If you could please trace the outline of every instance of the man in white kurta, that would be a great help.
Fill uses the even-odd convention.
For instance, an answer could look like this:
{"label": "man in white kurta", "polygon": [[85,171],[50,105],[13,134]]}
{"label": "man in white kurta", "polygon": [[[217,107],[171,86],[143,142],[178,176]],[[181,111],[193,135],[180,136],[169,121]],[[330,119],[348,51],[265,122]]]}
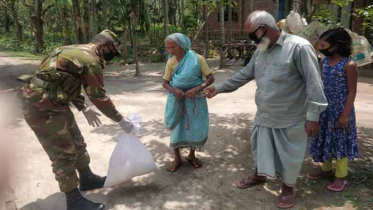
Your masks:
{"label": "man in white kurta", "polygon": [[320,113],[326,109],[327,103],[323,90],[322,80],[319,75],[319,67],[315,51],[311,44],[303,38],[280,31],[277,27],[274,19],[269,13],[262,11],[256,11],[250,15],[245,24],[245,28],[249,32],[249,36],[257,43],[257,49],[247,66],[240,70],[228,80],[217,86],[205,89],[205,95],[210,98],[220,93],[233,92],[255,78],[257,86],[255,100],[257,107],[251,138],[251,146],[256,170],[254,174],[237,182],[237,187],[243,189],[258,184],[264,183],[267,177],[272,178],[279,176],[283,180],[282,194],[277,204],[278,208],[289,208],[293,206],[296,193],[295,184],[304,160],[307,144],[307,138],[315,135],[318,130],[318,122]]}

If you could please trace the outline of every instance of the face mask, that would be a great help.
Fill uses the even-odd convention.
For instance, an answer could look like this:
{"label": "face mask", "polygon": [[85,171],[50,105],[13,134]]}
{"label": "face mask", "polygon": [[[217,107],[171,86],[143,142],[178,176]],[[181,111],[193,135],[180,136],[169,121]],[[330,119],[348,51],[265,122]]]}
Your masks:
{"label": "face mask", "polygon": [[110,61],[115,57],[115,53],[112,52],[109,48],[105,46],[105,48],[104,46],[101,50],[101,54],[103,55],[105,61]]}
{"label": "face mask", "polygon": [[104,60],[107,61],[111,61],[115,56],[113,53],[109,53],[104,55]]}
{"label": "face mask", "polygon": [[324,49],[319,50],[322,54],[328,57],[332,56],[333,54],[333,52],[331,52],[328,50],[332,48],[332,46],[328,47],[330,48]]}
{"label": "face mask", "polygon": [[258,44],[259,43],[261,42],[262,38],[266,35],[267,29],[265,31],[261,37],[259,39],[256,35],[256,33],[261,27],[265,27],[263,26],[259,26],[254,32],[250,33],[249,34],[249,38],[254,41],[254,42]]}

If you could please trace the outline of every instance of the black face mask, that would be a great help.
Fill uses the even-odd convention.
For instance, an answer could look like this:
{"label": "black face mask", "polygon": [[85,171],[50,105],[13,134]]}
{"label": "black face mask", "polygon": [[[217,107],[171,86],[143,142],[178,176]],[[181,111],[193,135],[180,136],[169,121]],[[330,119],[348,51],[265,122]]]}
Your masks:
{"label": "black face mask", "polygon": [[319,50],[322,54],[328,57],[332,56],[333,54],[333,52],[331,52],[328,50],[332,48],[332,46],[328,47],[330,48],[324,49]]}
{"label": "black face mask", "polygon": [[111,51],[108,47],[104,47],[100,50],[103,52],[101,52],[104,58],[102,58],[106,61],[110,61],[115,57],[115,53],[111,52]]}
{"label": "black face mask", "polygon": [[104,60],[107,61],[111,61],[115,56],[113,53],[109,53],[104,55]]}
{"label": "black face mask", "polygon": [[256,35],[256,32],[261,28],[265,26],[262,25],[258,27],[254,32],[250,33],[249,34],[249,38],[255,42],[257,44],[261,43],[260,42],[266,34],[267,30],[266,28],[265,31],[261,37],[259,39]]}

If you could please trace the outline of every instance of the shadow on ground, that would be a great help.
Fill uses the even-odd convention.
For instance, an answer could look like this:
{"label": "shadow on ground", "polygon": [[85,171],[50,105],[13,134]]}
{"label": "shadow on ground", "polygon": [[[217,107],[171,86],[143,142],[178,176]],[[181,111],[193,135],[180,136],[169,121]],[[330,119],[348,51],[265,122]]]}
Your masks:
{"label": "shadow on ground", "polygon": [[[247,113],[238,113],[227,115],[211,113],[210,118],[211,123],[210,132],[210,137],[204,152],[198,154],[204,164],[204,168],[196,169],[186,163],[175,173],[169,173],[165,169],[170,162],[172,155],[168,143],[169,132],[164,128],[162,119],[154,119],[143,123],[144,129],[139,139],[152,138],[146,141],[145,145],[151,152],[160,170],[152,174],[136,178],[116,188],[93,191],[86,194],[89,199],[100,202],[105,202],[109,209],[220,209],[277,209],[275,205],[281,184],[280,180],[270,180],[263,186],[259,186],[244,190],[240,190],[235,187],[235,182],[253,172],[252,167],[249,136],[252,122],[248,120],[251,116]],[[363,127],[359,127],[359,141],[362,157],[350,163],[349,186],[341,193],[331,193],[325,187],[331,180],[310,181],[306,179],[306,173],[316,166],[308,154],[298,182],[299,194],[294,209],[322,209],[326,207],[334,208],[339,207],[354,209],[369,209],[373,204],[372,184],[373,180],[372,167],[373,145],[373,129]],[[134,94],[146,91],[158,93],[165,97],[165,92],[161,86],[162,64],[147,65],[142,69],[143,77],[137,78],[130,77],[133,73],[133,65],[126,69],[114,65],[105,71],[105,81],[108,86],[108,94],[113,96],[129,93]],[[16,88],[20,86],[15,80],[21,73],[32,73],[38,65],[26,65],[13,66],[1,65],[1,71],[7,73],[2,78],[1,89],[6,91],[13,98]],[[56,193],[28,204],[22,207],[21,210],[65,210],[65,196],[61,193]],[[111,143],[117,141],[119,126],[111,124],[93,130],[94,133],[109,135]],[[23,119],[19,112],[10,125],[17,127]],[[227,76],[225,70],[214,72],[219,81]],[[128,83],[136,83],[141,84],[141,88],[134,88]],[[184,151],[184,155],[188,152]]]}
{"label": "shadow on ground", "polygon": [[[204,153],[199,153],[205,167],[196,170],[186,163],[183,164],[177,172],[173,173],[167,172],[166,168],[170,162],[171,151],[166,142],[158,140],[169,137],[169,132],[165,129],[162,120],[143,122],[144,129],[140,136],[140,140],[150,135],[155,138],[145,144],[153,156],[160,170],[153,174],[140,177],[115,188],[99,190],[87,193],[87,197],[93,200],[107,203],[108,209],[223,209],[277,209],[275,205],[281,184],[280,180],[270,180],[263,186],[258,186],[244,190],[240,190],[235,187],[235,181],[246,176],[253,171],[252,167],[249,136],[252,122],[247,120],[250,115],[242,113],[228,115],[210,114],[211,123],[210,136]],[[359,128],[360,145],[362,157],[350,163],[349,185],[344,192],[338,193],[330,192],[324,187],[333,180],[323,180],[311,181],[306,179],[306,173],[316,166],[308,154],[299,179],[298,186],[299,192],[294,209],[315,209],[329,207],[351,207],[351,209],[369,209],[373,203],[372,185],[373,181],[372,173],[373,129]],[[24,206],[21,210],[43,210],[51,209],[60,210],[57,208],[63,206],[64,199],[63,194],[57,193],[46,198]],[[101,133],[107,130],[118,130],[117,126],[98,128],[94,132]],[[109,141],[117,141],[116,135]],[[184,157],[188,151],[183,151]]]}

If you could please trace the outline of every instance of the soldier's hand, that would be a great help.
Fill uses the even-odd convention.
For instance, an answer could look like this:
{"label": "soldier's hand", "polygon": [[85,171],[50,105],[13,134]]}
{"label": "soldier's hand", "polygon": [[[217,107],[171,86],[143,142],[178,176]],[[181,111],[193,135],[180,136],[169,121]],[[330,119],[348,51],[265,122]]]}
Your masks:
{"label": "soldier's hand", "polygon": [[83,110],[83,113],[88,122],[90,126],[97,127],[98,127],[102,124],[99,118],[99,116],[101,116],[102,115],[97,112],[93,110],[88,107],[87,108]]}
{"label": "soldier's hand", "polygon": [[133,127],[133,124],[126,118],[124,118],[118,123],[121,127],[126,133],[130,133]]}

